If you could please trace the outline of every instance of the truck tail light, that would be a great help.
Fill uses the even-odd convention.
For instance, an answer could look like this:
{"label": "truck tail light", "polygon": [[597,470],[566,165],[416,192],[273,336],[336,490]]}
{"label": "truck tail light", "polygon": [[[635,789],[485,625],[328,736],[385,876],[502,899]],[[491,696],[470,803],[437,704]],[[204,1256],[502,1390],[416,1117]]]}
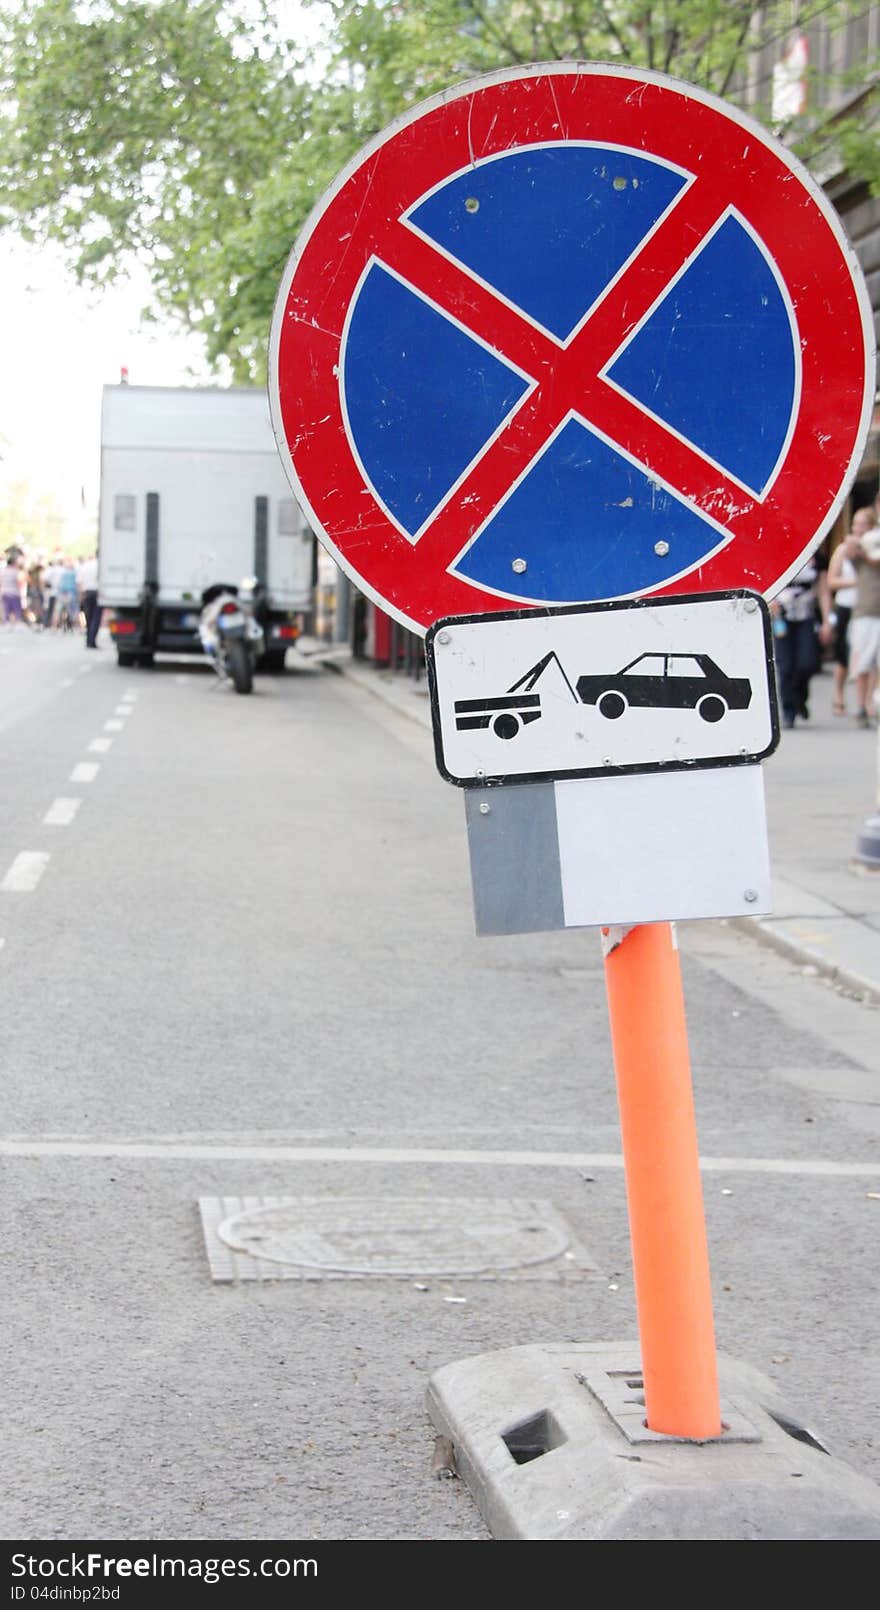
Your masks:
{"label": "truck tail light", "polygon": [[300,635],[299,628],[295,625],[280,625],[276,630],[277,637],[284,640],[294,640]]}
{"label": "truck tail light", "polygon": [[121,620],[117,619],[110,622],[110,628],[111,634],[115,636],[124,635],[132,635],[136,633],[137,629],[137,622],[129,620]]}

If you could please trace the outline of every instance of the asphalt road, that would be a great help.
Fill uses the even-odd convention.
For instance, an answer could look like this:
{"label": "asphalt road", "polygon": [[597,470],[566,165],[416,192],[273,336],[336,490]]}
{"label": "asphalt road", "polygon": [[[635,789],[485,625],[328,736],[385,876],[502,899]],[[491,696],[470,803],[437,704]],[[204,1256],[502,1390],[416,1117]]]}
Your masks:
{"label": "asphalt road", "polygon": [[[195,663],[167,662],[150,671],[119,671],[108,648],[86,654],[81,640],[0,630],[0,980],[4,1114],[0,1127],[5,1303],[0,1531],[8,1539],[482,1539],[488,1535],[463,1484],[431,1476],[434,1434],[423,1407],[427,1379],[440,1364],[522,1343],[636,1338],[626,1210],[599,941],[593,932],[477,941],[473,933],[461,797],[435,775],[428,734],[337,675],[302,662],[240,699]],[[880,1096],[876,1010],[845,998],[721,923],[681,929],[719,1348],[768,1374],[841,1459],[880,1481],[880,1361],[876,1250],[880,1210]],[[576,1256],[493,1280],[425,1269],[327,1278],[318,1253],[309,1279],[212,1281],[197,1201],[296,1197],[305,1215],[336,1215],[355,1267],[383,1246],[395,1257],[423,1213],[533,1211],[567,1227]]]}

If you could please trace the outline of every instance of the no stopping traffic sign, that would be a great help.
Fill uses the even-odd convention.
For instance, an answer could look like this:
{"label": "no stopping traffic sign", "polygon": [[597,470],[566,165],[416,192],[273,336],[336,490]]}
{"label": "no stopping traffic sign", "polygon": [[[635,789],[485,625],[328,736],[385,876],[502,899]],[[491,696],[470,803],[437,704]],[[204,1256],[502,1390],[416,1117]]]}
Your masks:
{"label": "no stopping traffic sign", "polygon": [[443,616],[624,597],[751,587],[771,596],[794,573],[834,520],[865,444],[874,392],[873,325],[861,274],[832,207],[803,168],[754,121],[702,91],[658,75],[596,65],[552,64],[494,74],[424,103],[381,135],[343,172],[313,212],[292,254],[277,299],[270,344],[270,398],[276,435],[291,482],[317,534],[363,590],[417,632]]}

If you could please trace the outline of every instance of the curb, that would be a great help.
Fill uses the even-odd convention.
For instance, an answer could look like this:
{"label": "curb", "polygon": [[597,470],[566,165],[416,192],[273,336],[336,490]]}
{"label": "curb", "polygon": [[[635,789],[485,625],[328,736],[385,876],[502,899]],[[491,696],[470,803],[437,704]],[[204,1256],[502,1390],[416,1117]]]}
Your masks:
{"label": "curb", "polygon": [[735,917],[728,920],[728,925],[750,935],[758,944],[775,951],[789,960],[814,969],[816,974],[843,992],[873,1006],[880,1006],[880,986],[859,974],[830,961],[827,956],[769,926],[767,920],[759,917]]}
{"label": "curb", "polygon": [[402,716],[417,722],[430,733],[431,723],[427,707],[427,694],[425,698],[426,708],[423,710],[407,706],[402,699],[393,696],[374,680],[375,673],[361,672],[350,661],[343,658],[329,658],[317,661],[322,667],[347,678]]}

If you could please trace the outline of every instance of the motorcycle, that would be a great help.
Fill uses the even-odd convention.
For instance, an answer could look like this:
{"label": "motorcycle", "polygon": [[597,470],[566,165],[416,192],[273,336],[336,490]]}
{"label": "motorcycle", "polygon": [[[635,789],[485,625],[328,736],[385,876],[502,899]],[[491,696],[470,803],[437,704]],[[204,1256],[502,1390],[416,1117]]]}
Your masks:
{"label": "motorcycle", "polygon": [[256,615],[256,580],[247,577],[237,589],[226,584],[220,584],[206,589],[203,595],[198,631],[204,653],[223,681],[232,685],[239,694],[252,692],[254,670],[257,662],[265,652],[265,635]]}

